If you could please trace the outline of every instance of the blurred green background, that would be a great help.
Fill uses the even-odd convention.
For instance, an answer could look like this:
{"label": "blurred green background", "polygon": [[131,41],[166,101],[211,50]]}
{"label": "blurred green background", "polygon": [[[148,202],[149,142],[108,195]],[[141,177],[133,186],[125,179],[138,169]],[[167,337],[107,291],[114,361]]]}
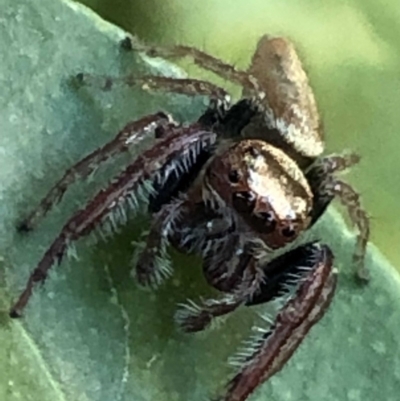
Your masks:
{"label": "blurred green background", "polygon": [[400,122],[400,0],[349,0],[345,1],[335,0],[206,0],[198,1],[176,0],[83,0],[83,2],[105,18],[138,36],[145,41],[161,44],[182,44],[193,45],[241,67],[245,67],[260,36],[265,33],[287,36],[294,41],[304,62],[316,94],[326,131],[327,151],[332,152],[350,149],[362,154],[362,163],[348,175],[349,181],[353,183],[362,194],[365,206],[371,217],[372,239],[400,271],[400,256],[398,250],[400,239],[400,187],[399,183],[400,165],[400,139],[398,133]]}

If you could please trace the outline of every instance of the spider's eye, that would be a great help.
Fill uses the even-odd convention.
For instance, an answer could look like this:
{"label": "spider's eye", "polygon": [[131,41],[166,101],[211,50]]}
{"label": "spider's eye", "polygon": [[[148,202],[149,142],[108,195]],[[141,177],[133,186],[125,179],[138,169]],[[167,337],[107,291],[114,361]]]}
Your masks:
{"label": "spider's eye", "polygon": [[254,158],[258,157],[260,154],[259,148],[258,150],[257,148],[253,146],[250,146],[245,149],[245,152],[249,154]]}
{"label": "spider's eye", "polygon": [[236,184],[238,183],[240,179],[240,175],[238,171],[236,170],[231,170],[228,175],[228,178],[231,183]]}
{"label": "spider's eye", "polygon": [[232,200],[234,208],[239,212],[247,213],[251,213],[254,208],[256,199],[253,193],[249,191],[242,191],[240,192],[236,192],[232,194],[233,199]]}
{"label": "spider's eye", "polygon": [[262,212],[258,213],[258,215],[262,220],[263,218],[264,223],[271,226],[276,226],[276,220],[272,212]]}
{"label": "spider's eye", "polygon": [[253,215],[251,221],[253,226],[258,232],[263,233],[270,233],[274,231],[276,227],[276,220],[272,212],[258,212]]}
{"label": "spider's eye", "polygon": [[292,226],[288,226],[284,228],[283,228],[281,232],[283,236],[289,238],[293,237],[296,233],[296,232]]}

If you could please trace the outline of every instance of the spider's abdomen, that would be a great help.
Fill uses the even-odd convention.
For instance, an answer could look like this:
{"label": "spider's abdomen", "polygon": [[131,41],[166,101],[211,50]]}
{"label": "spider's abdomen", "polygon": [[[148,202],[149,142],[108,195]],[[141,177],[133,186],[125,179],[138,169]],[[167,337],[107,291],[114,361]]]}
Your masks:
{"label": "spider's abdomen", "polygon": [[324,148],[323,131],[314,95],[309,83],[307,75],[292,43],[284,38],[276,38],[265,35],[259,41],[250,66],[248,72],[256,78],[265,95],[261,102],[264,109],[264,118],[268,127],[272,129],[277,129],[283,141],[293,149],[300,157],[315,158],[320,156]]}

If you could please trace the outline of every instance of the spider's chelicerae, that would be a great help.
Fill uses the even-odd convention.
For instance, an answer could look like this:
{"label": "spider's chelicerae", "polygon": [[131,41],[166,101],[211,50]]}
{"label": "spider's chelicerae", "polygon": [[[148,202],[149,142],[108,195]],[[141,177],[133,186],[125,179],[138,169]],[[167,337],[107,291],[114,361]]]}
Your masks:
{"label": "spider's chelicerae", "polygon": [[[324,145],[322,128],[312,90],[293,45],[287,39],[264,36],[260,39],[248,70],[241,71],[195,48],[179,46],[166,49],[144,45],[130,38],[123,41],[123,48],[143,52],[152,57],[174,58],[191,57],[195,64],[243,87],[243,98],[232,105],[225,90],[206,81],[155,76],[127,77],[122,79],[129,85],[139,85],[147,89],[171,91],[192,96],[200,94],[210,96],[210,106],[196,123],[183,125],[174,122],[171,117],[161,112],[127,124],[113,140],[87,156],[67,171],[40,204],[20,226],[20,230],[30,230],[62,197],[67,188],[77,177],[87,176],[104,161],[130,148],[149,135],[155,135],[154,143],[128,166],[80,210],[69,219],[46,252],[29,278],[26,288],[11,310],[11,316],[19,316],[29,299],[35,285],[44,281],[51,266],[60,263],[71,243],[89,234],[107,221],[115,222],[115,215],[125,215],[124,207],[137,212],[140,204],[144,202],[153,219],[145,242],[136,258],[135,275],[141,285],[156,285],[171,274],[166,248],[170,244],[182,252],[200,255],[207,283],[224,293],[219,299],[204,300],[199,304],[190,303],[176,311],[176,320],[183,330],[191,332],[203,330],[214,318],[231,312],[242,305],[252,306],[283,296],[285,301],[268,331],[261,333],[251,348],[235,361],[239,366],[238,372],[228,384],[223,400],[245,400],[256,387],[280,369],[292,354],[310,329],[322,316],[329,305],[335,289],[336,279],[332,253],[327,245],[317,242],[301,242],[302,234],[315,224],[335,197],[343,203],[358,231],[356,251],[354,257],[358,276],[366,280],[367,272],[363,264],[369,233],[368,217],[360,204],[359,195],[336,175],[359,161],[355,154],[322,156]],[[94,77],[80,73],[78,79],[89,84]],[[105,76],[104,87],[109,88],[116,80]]]}

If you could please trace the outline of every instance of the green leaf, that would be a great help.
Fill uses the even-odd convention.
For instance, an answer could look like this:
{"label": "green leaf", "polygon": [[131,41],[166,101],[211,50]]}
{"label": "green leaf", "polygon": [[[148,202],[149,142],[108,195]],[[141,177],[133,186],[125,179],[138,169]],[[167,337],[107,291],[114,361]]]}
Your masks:
{"label": "green leaf", "polygon": [[[211,294],[194,260],[182,257],[175,258],[176,275],[156,292],[139,290],[131,278],[129,265],[136,224],[143,224],[142,219],[132,220],[124,230],[106,243],[92,244],[89,238],[77,242],[78,260],[70,259],[53,269],[45,285],[36,291],[21,320],[9,320],[7,313],[10,305],[23,287],[29,273],[69,215],[95,192],[132,154],[118,158],[117,163],[100,169],[92,180],[74,185],[58,208],[48,215],[38,229],[28,235],[17,235],[15,224],[33,208],[67,167],[110,138],[128,121],[161,109],[171,112],[179,119],[192,120],[205,108],[203,99],[188,99],[181,96],[150,94],[122,87],[106,93],[94,88],[75,88],[70,78],[81,71],[119,76],[129,72],[140,74],[158,71],[165,74],[180,74],[178,69],[160,60],[149,60],[135,54],[120,52],[118,44],[125,34],[74,3],[52,0],[30,1],[0,0],[0,43],[2,47],[0,115],[0,258],[0,399],[8,401],[20,400],[179,401],[202,400],[220,390],[232,373],[226,360],[249,334],[251,325],[265,325],[251,308],[238,311],[217,329],[196,335],[186,335],[175,329],[172,317],[177,303]],[[356,286],[352,277],[351,256],[354,241],[337,214],[329,213],[317,228],[317,234],[333,248],[340,273],[338,293],[329,312],[313,330],[285,368],[255,393],[251,400],[303,400],[318,401],[397,400],[400,392],[400,351],[398,331],[400,324],[400,281],[398,276],[372,245],[366,262],[371,271],[371,283],[365,287]]]}

